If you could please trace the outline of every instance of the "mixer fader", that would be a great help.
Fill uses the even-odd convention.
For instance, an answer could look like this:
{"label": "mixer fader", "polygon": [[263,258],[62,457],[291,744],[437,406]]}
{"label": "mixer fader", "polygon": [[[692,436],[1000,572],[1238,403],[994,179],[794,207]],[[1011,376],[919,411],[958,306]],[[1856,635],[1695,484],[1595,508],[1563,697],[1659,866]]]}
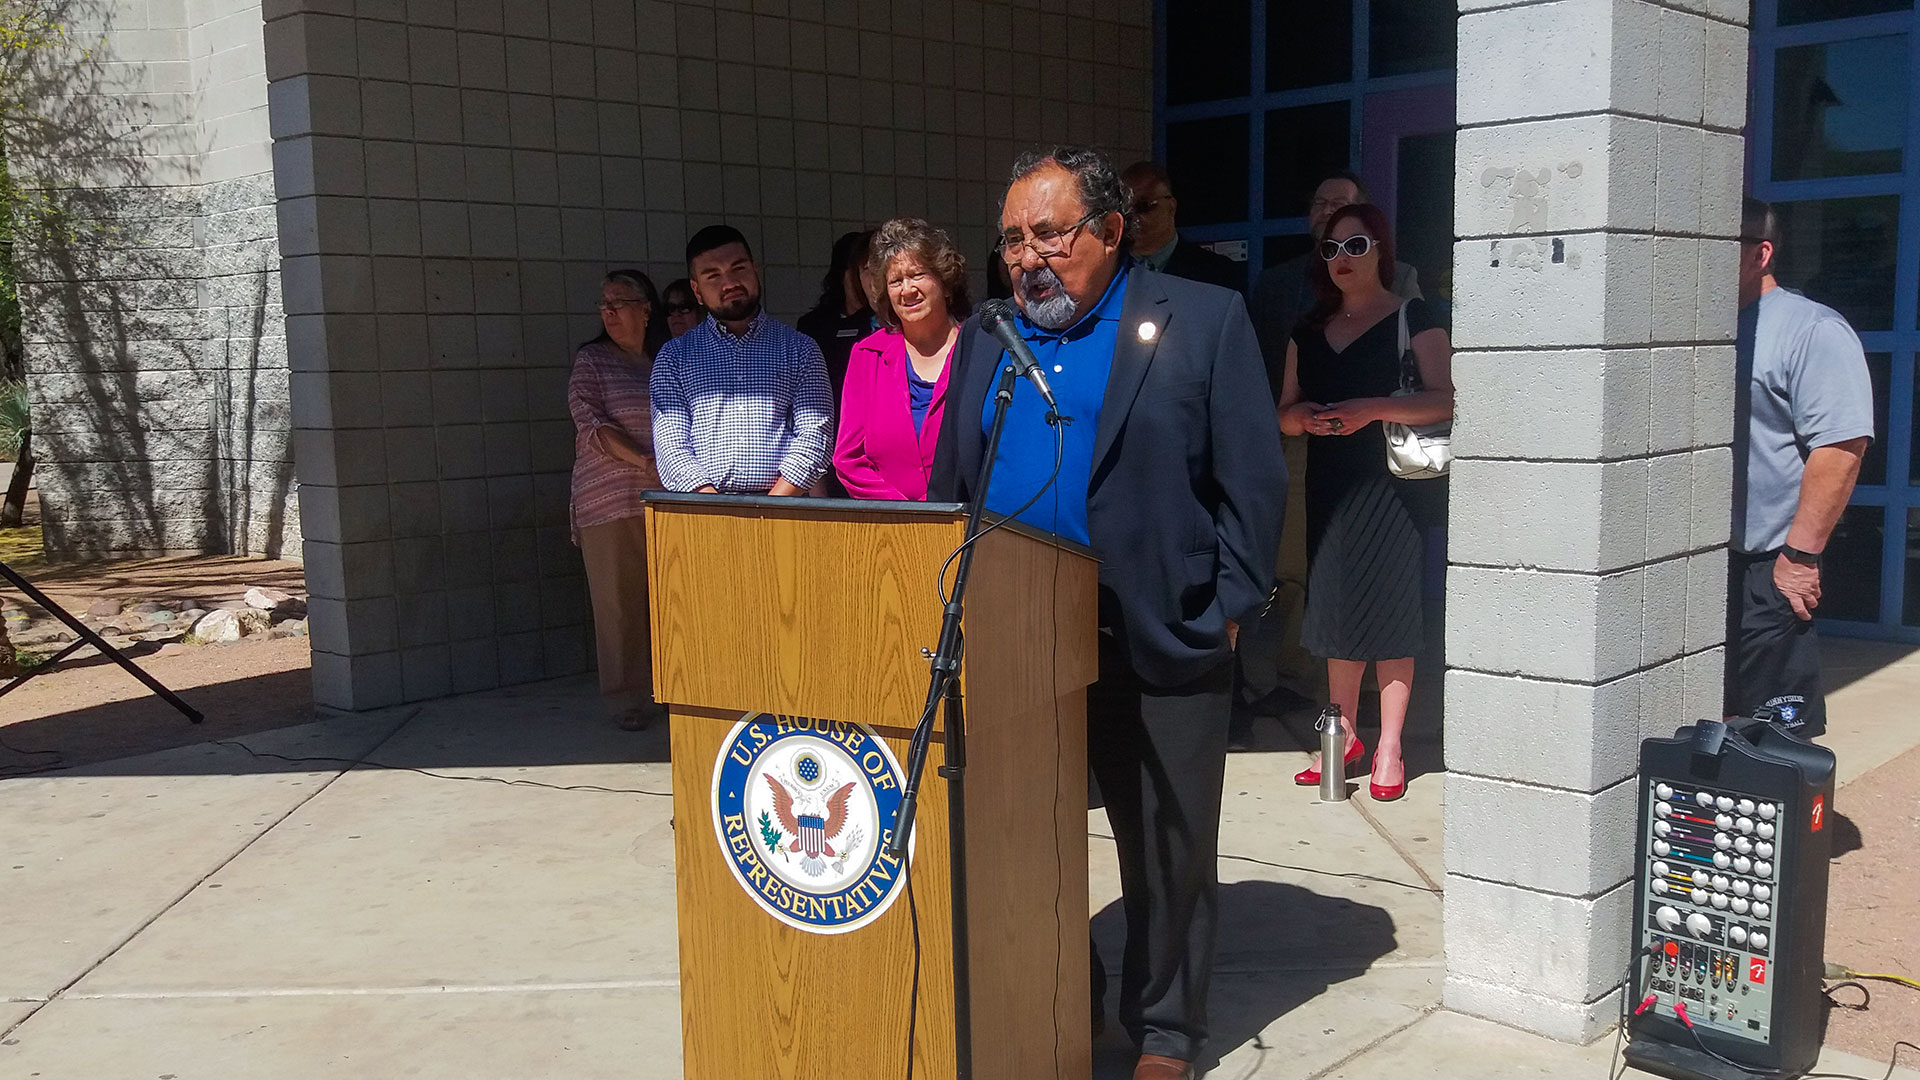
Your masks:
{"label": "mixer fader", "polygon": [[1773,984],[1770,979],[1777,866],[1782,862],[1778,803],[1737,791],[1701,788],[1691,779],[1653,779],[1647,783],[1649,836],[1646,875],[1648,895],[1641,944],[1654,949],[1646,986],[1670,1008],[1677,1001],[1686,1001],[1693,1020],[1765,1041],[1769,1036]]}

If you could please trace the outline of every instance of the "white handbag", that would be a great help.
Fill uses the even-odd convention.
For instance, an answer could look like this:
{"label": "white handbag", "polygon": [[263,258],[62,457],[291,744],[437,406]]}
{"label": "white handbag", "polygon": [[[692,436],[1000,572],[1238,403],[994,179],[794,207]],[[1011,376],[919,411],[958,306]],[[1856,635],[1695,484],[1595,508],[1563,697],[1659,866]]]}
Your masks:
{"label": "white handbag", "polygon": [[[1388,468],[1394,476],[1404,479],[1422,479],[1446,477],[1451,465],[1451,419],[1437,424],[1413,426],[1383,420]],[[1398,356],[1401,370],[1400,385],[1390,396],[1397,397],[1423,392],[1416,361],[1411,353],[1406,301],[1402,303],[1398,315]]]}

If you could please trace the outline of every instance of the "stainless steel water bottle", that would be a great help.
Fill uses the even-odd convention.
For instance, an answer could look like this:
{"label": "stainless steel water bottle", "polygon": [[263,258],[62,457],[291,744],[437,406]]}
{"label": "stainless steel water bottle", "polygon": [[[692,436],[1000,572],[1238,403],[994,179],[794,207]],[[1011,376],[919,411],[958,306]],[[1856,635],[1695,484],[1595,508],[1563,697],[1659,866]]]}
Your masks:
{"label": "stainless steel water bottle", "polygon": [[1345,801],[1348,797],[1345,769],[1346,740],[1341,710],[1336,706],[1330,705],[1321,712],[1315,726],[1320,735],[1321,764],[1319,794],[1322,802]]}

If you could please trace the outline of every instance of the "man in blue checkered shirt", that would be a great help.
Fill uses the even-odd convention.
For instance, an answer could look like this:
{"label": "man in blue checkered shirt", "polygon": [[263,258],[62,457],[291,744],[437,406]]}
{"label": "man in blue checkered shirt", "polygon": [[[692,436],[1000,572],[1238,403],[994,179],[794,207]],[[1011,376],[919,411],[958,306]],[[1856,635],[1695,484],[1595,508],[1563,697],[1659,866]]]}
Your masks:
{"label": "man in blue checkered shirt", "polygon": [[726,225],[713,225],[696,232],[686,249],[690,280],[709,317],[694,329],[664,345],[655,359],[649,382],[655,454],[664,486],[673,491],[739,494],[805,495],[822,478],[829,466],[833,439],[833,405],[822,355],[812,340],[762,312],[759,271],[743,234]]}

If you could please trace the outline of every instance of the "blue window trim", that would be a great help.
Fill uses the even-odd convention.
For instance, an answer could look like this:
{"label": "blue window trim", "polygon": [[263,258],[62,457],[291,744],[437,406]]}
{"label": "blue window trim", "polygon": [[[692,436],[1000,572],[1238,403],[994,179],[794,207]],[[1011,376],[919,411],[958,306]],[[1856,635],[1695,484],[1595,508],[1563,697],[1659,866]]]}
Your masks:
{"label": "blue window trim", "polygon": [[1248,220],[1182,228],[1182,234],[1198,242],[1247,240],[1247,282],[1250,289],[1265,267],[1264,238],[1304,234],[1308,229],[1305,214],[1276,218],[1266,217],[1265,118],[1270,110],[1346,101],[1349,106],[1349,163],[1357,169],[1362,159],[1365,101],[1368,95],[1408,89],[1452,86],[1457,79],[1453,68],[1373,79],[1370,74],[1370,0],[1352,0],[1352,79],[1327,85],[1270,92],[1265,91],[1268,6],[1280,0],[1251,1],[1249,94],[1233,98],[1172,106],[1166,102],[1167,34],[1167,7],[1175,0],[1154,0],[1154,148],[1156,160],[1166,161],[1166,130],[1169,123],[1229,116],[1247,116],[1249,124]]}
{"label": "blue window trim", "polygon": [[[1751,39],[1753,64],[1750,126],[1754,195],[1777,203],[1889,194],[1901,196],[1897,243],[1893,328],[1860,333],[1867,352],[1890,354],[1887,431],[1880,433],[1888,452],[1885,484],[1857,487],[1850,505],[1884,508],[1878,619],[1871,621],[1821,619],[1821,631],[1842,637],[1860,637],[1920,643],[1920,627],[1903,624],[1907,569],[1908,511],[1920,507],[1920,491],[1911,472],[1914,425],[1915,361],[1920,345],[1920,191],[1920,10],[1906,10],[1785,27],[1778,26],[1778,0],[1755,0]],[[1781,48],[1903,33],[1908,36],[1908,124],[1901,173],[1826,179],[1778,181],[1771,179],[1773,136],[1772,90],[1776,74],[1776,55]]]}

